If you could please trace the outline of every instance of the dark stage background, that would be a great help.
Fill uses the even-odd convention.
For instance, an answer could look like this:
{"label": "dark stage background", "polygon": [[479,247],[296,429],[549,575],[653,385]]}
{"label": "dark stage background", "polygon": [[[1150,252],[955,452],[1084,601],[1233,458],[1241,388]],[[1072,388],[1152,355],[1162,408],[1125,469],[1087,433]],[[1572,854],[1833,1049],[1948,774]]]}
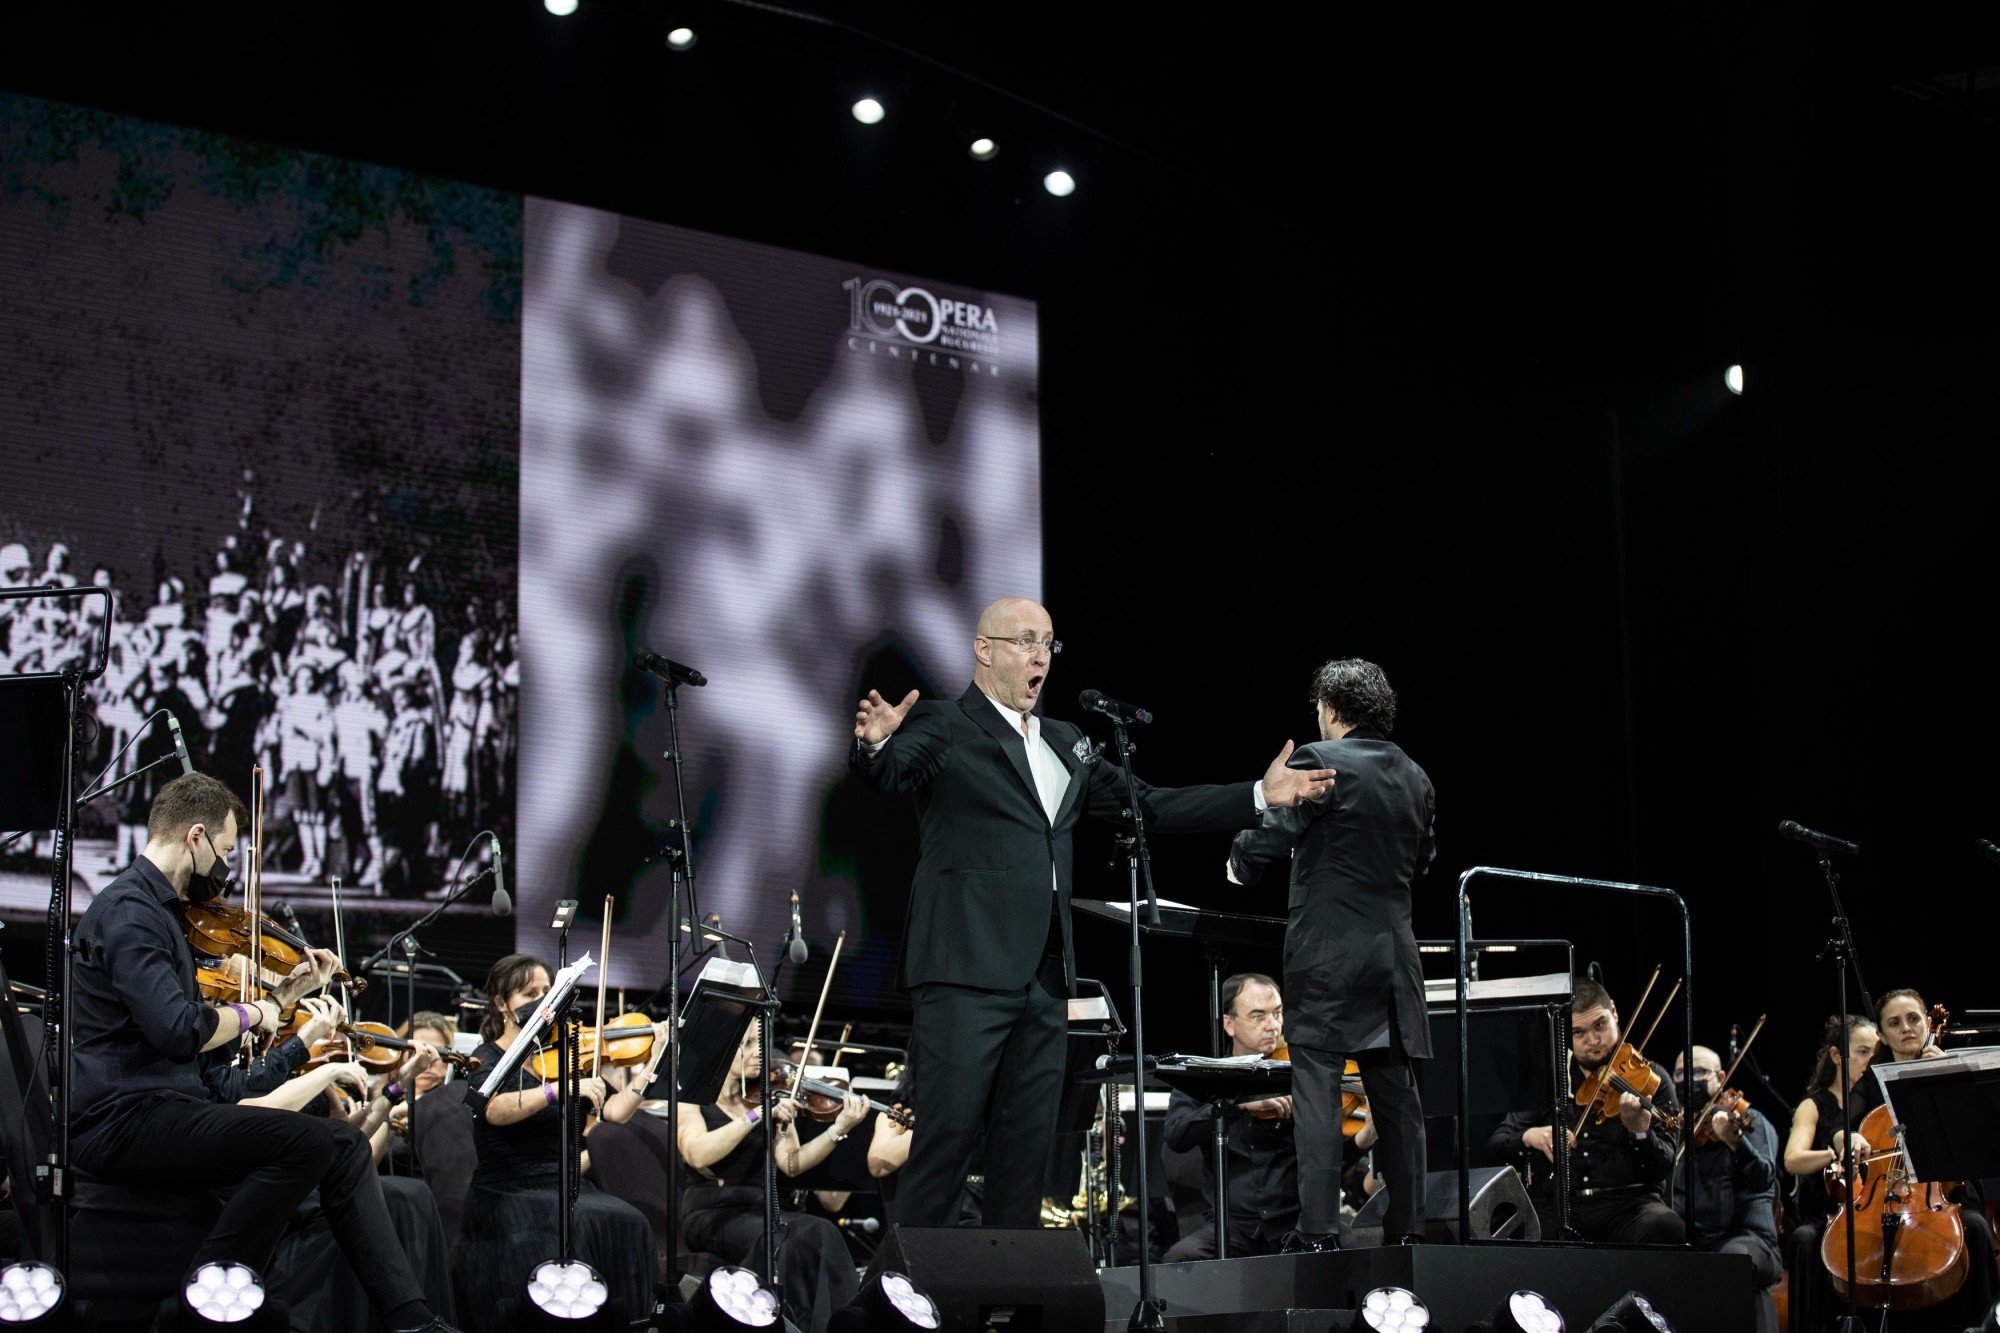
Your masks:
{"label": "dark stage background", "polygon": [[[1762,1064],[1795,1095],[1834,992],[1819,953],[1829,912],[1809,852],[1774,835],[1788,817],[1862,843],[1845,885],[1871,986],[1914,985],[1957,1009],[1993,1005],[1985,924],[1999,879],[1970,855],[1971,838],[1999,832],[1981,619],[1991,590],[1991,453],[1999,422],[1992,252],[1974,201],[1999,145],[1990,94],[1927,100],[1921,80],[1976,71],[1996,51],[1984,32],[1859,29],[1796,5],[1749,15],[1684,7],[1594,18],[1586,31],[1515,13],[1432,22],[1385,13],[1304,32],[1251,18],[1221,32],[1065,12],[1056,37],[1032,13],[898,12],[890,36],[1101,128],[1119,147],[828,30],[716,5],[695,51],[670,56],[637,10],[590,2],[565,22],[528,3],[239,34],[224,16],[147,16],[83,39],[84,12],[20,16],[0,61],[0,86],[376,161],[1033,299],[1040,322],[1044,590],[1065,648],[1048,697],[1065,716],[1083,686],[1151,707],[1139,764],[1151,782],[1243,779],[1308,727],[1306,674],[1335,653],[1381,661],[1404,696],[1399,738],[1438,783],[1440,872],[1420,894],[1419,932],[1447,933],[1454,875],[1482,863],[1668,884],[1695,910],[1697,1035],[1715,1045],[1768,1010]],[[1475,895],[1481,934],[1570,935],[1626,1005],[1671,946],[1667,920],[1623,902],[1489,887]],[[877,917],[893,920],[914,847],[907,813],[857,800],[842,806]],[[1149,1031],[1158,1045],[1202,1044],[1199,956],[1163,946],[1149,971]],[[1176,899],[1253,905],[1221,889],[1222,839],[1161,843],[1160,888]],[[1113,933],[1084,929],[1084,971],[1121,981]],[[862,87],[887,88],[891,119],[867,131],[843,110]],[[995,123],[1006,147],[992,164],[964,157],[959,127]],[[1117,892],[1102,844],[1084,849],[1083,891]],[[1055,201],[1034,183],[1058,162],[1078,173],[1078,194]],[[1728,363],[1746,366],[1746,397],[1721,392]]]}

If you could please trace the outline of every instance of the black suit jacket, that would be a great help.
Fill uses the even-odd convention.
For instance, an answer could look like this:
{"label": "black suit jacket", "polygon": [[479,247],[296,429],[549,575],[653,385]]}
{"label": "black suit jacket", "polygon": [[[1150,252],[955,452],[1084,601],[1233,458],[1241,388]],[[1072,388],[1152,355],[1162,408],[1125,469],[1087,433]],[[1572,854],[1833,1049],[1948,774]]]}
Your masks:
{"label": "black suit jacket", "polygon": [[[1071,773],[1055,819],[1049,819],[1035,786],[1024,737],[1011,729],[994,705],[975,684],[956,702],[921,700],[875,756],[857,742],[852,765],[866,780],[884,792],[914,792],[920,822],[920,853],[904,935],[899,977],[904,988],[939,982],[996,990],[1025,986],[1037,975],[1049,929],[1053,873],[1067,982],[1075,977],[1069,906],[1073,882],[1072,832],[1084,815],[1120,822],[1125,805],[1122,777],[1114,758],[1098,755],[1078,727],[1043,717],[1041,736]],[[1160,789],[1137,783],[1148,832],[1232,831],[1252,826],[1257,817],[1251,783]]]}
{"label": "black suit jacket", "polygon": [[1239,881],[1253,885],[1271,864],[1290,855],[1290,883],[1284,969],[1287,1040],[1292,1044],[1348,1055],[1377,1043],[1389,1025],[1402,1052],[1424,1058],[1431,1054],[1420,958],[1411,925],[1411,885],[1434,859],[1434,791],[1425,772],[1378,732],[1357,730],[1342,740],[1316,743],[1294,751],[1291,767],[1336,769],[1333,790],[1321,799],[1288,809],[1269,809],[1258,827],[1236,837],[1230,862]]}

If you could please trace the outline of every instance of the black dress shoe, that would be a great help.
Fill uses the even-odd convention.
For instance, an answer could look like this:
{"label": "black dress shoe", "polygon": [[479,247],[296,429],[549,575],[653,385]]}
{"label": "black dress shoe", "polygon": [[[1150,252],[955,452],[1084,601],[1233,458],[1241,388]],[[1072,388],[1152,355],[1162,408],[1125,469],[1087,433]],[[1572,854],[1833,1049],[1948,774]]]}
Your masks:
{"label": "black dress shoe", "polygon": [[1311,1233],[1295,1230],[1286,1235],[1281,1242],[1280,1253],[1289,1254],[1334,1252],[1341,1248],[1338,1233]]}
{"label": "black dress shoe", "polygon": [[1402,1234],[1394,1239],[1394,1244],[1401,1246],[1414,1246],[1426,1243],[1425,1236],[1418,1233]]}

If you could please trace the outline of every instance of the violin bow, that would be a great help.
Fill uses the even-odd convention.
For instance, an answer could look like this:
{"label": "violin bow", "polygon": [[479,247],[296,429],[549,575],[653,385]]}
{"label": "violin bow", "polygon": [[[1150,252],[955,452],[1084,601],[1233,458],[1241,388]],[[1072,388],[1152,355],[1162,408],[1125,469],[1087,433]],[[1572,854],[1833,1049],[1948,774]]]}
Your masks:
{"label": "violin bow", "polygon": [[[261,918],[261,863],[264,791],[264,770],[261,765],[253,765],[251,777],[251,834],[248,853],[244,859],[245,881],[245,905],[249,929],[248,965],[244,973],[244,1001],[251,1004],[261,997],[264,987]],[[239,1047],[237,1060],[247,1067],[253,1059],[257,1041],[254,1033],[248,1033]]]}
{"label": "violin bow", "polygon": [[1635,1046],[1635,1050],[1642,1054],[1651,1037],[1670,1008],[1682,985],[1682,980],[1676,980],[1663,1002],[1662,1008],[1648,1028],[1645,1037]]}
{"label": "violin bow", "polygon": [[602,1051],[602,1033],[605,1017],[609,948],[615,899],[613,895],[607,894],[604,899],[600,955],[600,972],[596,998],[593,1032],[598,1045],[597,1050]]}
{"label": "violin bow", "polygon": [[[818,1028],[844,941],[846,931],[842,930],[837,938],[823,983],[822,989],[802,1054],[809,1058],[814,1045]],[[803,1071],[807,1061],[802,1059],[799,1077],[794,1079],[790,1097],[795,1103],[800,1100]]]}

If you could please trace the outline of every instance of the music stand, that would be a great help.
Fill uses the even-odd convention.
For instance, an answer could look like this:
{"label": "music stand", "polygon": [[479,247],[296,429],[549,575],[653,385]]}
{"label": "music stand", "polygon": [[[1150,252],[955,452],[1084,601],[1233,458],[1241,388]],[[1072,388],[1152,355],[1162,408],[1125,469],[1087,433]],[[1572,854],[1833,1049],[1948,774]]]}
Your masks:
{"label": "music stand", "polygon": [[727,1079],[731,1064],[751,1021],[771,1006],[753,966],[712,955],[705,963],[680,1015],[678,1100],[699,1106],[716,1101]]}
{"label": "music stand", "polygon": [[2000,1048],[1977,1048],[1939,1058],[1874,1066],[1894,1122],[1898,1125],[1911,1172],[1919,1180],[1980,1180],[2000,1176],[2000,1144],[1991,1131],[2000,1120]]}

